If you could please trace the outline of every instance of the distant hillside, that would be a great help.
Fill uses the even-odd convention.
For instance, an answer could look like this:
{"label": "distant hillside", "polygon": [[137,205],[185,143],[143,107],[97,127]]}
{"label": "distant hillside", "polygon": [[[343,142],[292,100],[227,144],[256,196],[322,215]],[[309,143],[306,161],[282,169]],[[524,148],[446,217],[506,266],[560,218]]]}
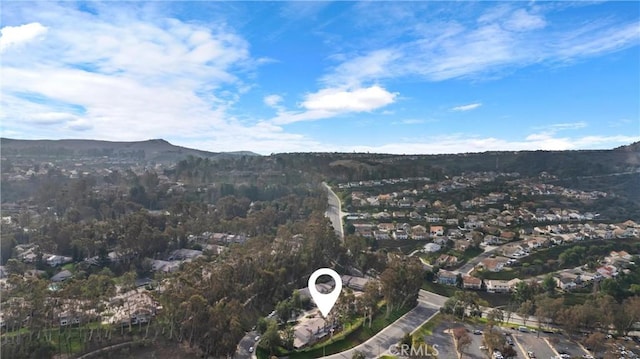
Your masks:
{"label": "distant hillside", "polygon": [[438,180],[468,172],[517,172],[524,177],[537,177],[545,172],[546,182],[584,190],[602,190],[640,201],[640,142],[608,150],[548,151],[510,151],[432,155],[404,155],[353,153],[311,153],[279,154],[275,156],[284,168],[304,167],[306,173],[315,172],[327,179],[338,182],[355,181],[372,179],[426,176]]}
{"label": "distant hillside", "polygon": [[108,157],[114,159],[130,159],[159,162],[176,162],[189,156],[209,158],[218,158],[243,156],[258,156],[254,153],[246,151],[238,152],[211,152],[176,146],[163,139],[155,139],[143,141],[127,142],[119,142],[75,139],[55,140],[27,140],[0,138],[0,146],[3,157],[25,157],[45,159],[52,158],[101,157]]}

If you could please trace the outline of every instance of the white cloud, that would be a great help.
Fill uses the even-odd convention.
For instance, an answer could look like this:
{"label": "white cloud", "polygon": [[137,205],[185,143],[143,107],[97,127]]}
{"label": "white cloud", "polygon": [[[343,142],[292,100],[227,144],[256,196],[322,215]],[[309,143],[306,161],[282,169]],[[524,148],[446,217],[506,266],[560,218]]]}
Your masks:
{"label": "white cloud", "polygon": [[303,111],[289,111],[281,110],[276,117],[270,120],[274,124],[281,125],[304,121],[310,121],[330,118],[341,115],[352,113],[369,112],[386,106],[394,102],[398,94],[390,92],[378,85],[368,87],[351,89],[335,88],[326,88],[314,93],[307,94],[304,100],[301,104]]}
{"label": "white cloud", "polygon": [[432,120],[428,121],[423,119],[403,119],[405,120],[395,121],[391,124],[402,125],[413,125],[422,124],[428,122],[435,122]]}
{"label": "white cloud", "polygon": [[551,64],[604,54],[637,45],[640,41],[640,27],[633,21],[596,20],[575,24],[549,23],[541,9],[514,8],[511,4],[501,5],[489,9],[473,22],[465,22],[463,16],[452,17],[458,20],[423,19],[416,15],[414,22],[406,25],[407,30],[399,34],[397,40],[402,36],[400,43],[389,41],[384,45],[358,51],[356,55],[347,58],[323,77],[323,81],[330,83],[356,84],[368,81],[378,81],[405,77],[414,78],[418,76],[429,81],[440,81],[457,78],[500,76],[502,72],[542,63]]}
{"label": "white cloud", "polygon": [[305,101],[301,104],[305,109],[315,111],[326,111],[339,113],[350,112],[367,112],[387,105],[393,103],[397,94],[389,92],[377,85],[366,88],[359,88],[352,90],[347,90],[331,88],[321,90],[315,93],[307,95]]}
{"label": "white cloud", "polygon": [[516,12],[515,10],[504,24],[505,28],[512,31],[525,31],[543,28],[546,26],[546,22],[542,16],[532,14],[524,9],[517,9]]}
{"label": "white cloud", "polygon": [[581,129],[587,127],[588,125],[586,122],[582,121],[578,122],[566,123],[559,123],[542,126],[535,127],[535,129],[540,129],[555,133],[555,132],[559,131],[568,130],[572,130]]}
{"label": "white cloud", "polygon": [[552,47],[546,50],[554,55],[551,60],[563,61],[572,60],[582,57],[594,56],[623,49],[640,42],[640,26],[636,23],[625,23],[613,26],[606,26],[610,24],[601,24],[598,23],[586,25],[571,32],[562,35],[554,42],[550,42]]}
{"label": "white cloud", "polygon": [[551,136],[530,136],[523,140],[510,140],[492,137],[486,137],[463,134],[434,136],[427,138],[406,139],[400,143],[392,143],[376,146],[350,146],[340,149],[346,152],[361,152],[407,154],[443,154],[473,152],[500,151],[563,150],[592,149],[608,149],[640,140],[640,136],[589,136],[574,138],[558,138]]}
{"label": "white cloud", "polygon": [[375,50],[365,55],[355,57],[338,65],[332,72],[323,77],[324,82],[332,86],[338,86],[355,87],[359,86],[364,82],[383,77],[385,77],[385,72],[388,71],[388,67],[396,61],[402,56],[397,50],[389,49],[383,49],[379,50]]}
{"label": "white cloud", "polygon": [[44,35],[47,31],[47,28],[38,22],[31,23],[18,26],[6,26],[0,29],[0,53],[5,52],[10,47],[26,43]]}
{"label": "white cloud", "polygon": [[[247,42],[222,24],[218,23],[204,25],[160,17],[147,17],[144,12],[126,11],[119,7],[97,7],[95,13],[82,12],[72,3],[57,4],[41,3],[33,6],[26,16],[34,23],[47,25],[47,41],[30,43],[29,52],[4,51],[3,55],[2,110],[0,117],[3,131],[17,131],[37,137],[87,137],[111,140],[134,140],[170,136],[186,138],[195,138],[214,133],[240,132],[258,134],[244,129],[245,125],[229,120],[227,112],[249,85],[238,75],[251,72],[255,64],[249,54]],[[45,128],[27,126],[37,123],[48,123]]]}
{"label": "white cloud", "polygon": [[472,103],[470,104],[462,105],[454,107],[451,109],[452,111],[463,112],[472,110],[480,107],[481,105],[482,107],[482,103]]}
{"label": "white cloud", "polygon": [[282,96],[276,94],[272,94],[272,95],[265,96],[263,100],[264,102],[267,106],[276,108],[283,100]]}

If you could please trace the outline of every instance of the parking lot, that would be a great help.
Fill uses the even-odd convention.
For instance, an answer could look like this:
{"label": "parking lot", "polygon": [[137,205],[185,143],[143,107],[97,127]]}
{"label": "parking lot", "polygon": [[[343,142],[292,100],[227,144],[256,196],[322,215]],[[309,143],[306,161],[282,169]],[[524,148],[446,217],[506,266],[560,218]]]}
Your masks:
{"label": "parking lot", "polygon": [[581,357],[584,355],[589,353],[582,349],[578,344],[571,340],[567,337],[563,335],[556,335],[551,337],[549,340],[554,346],[556,350],[560,353],[565,353],[573,357]]}
{"label": "parking lot", "polygon": [[426,337],[426,343],[437,346],[438,352],[438,359],[456,359],[458,358],[456,350],[454,345],[453,338],[448,332],[446,334],[445,331],[450,328],[450,324],[445,322],[438,325],[432,332],[431,336]]}
{"label": "parking lot", "polygon": [[480,359],[484,359],[488,357],[488,352],[485,350],[481,350],[480,346],[484,345],[483,340],[483,334],[474,334],[474,330],[481,330],[480,327],[467,326],[472,342],[469,346],[465,351],[464,357],[467,358]]}
{"label": "parking lot", "polygon": [[[520,332],[512,334],[516,341],[522,348],[526,352],[530,351],[534,353],[537,359],[550,359],[556,357],[555,353],[547,343],[542,335],[538,338],[537,334],[531,333],[521,333]],[[523,356],[523,358],[528,358],[527,356]]]}

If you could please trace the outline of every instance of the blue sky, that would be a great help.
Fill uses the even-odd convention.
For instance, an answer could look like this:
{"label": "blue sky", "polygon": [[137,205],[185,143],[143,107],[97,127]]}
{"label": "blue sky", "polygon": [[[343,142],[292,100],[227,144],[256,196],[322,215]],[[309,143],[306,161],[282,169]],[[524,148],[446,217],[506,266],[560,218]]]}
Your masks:
{"label": "blue sky", "polygon": [[85,138],[124,141],[163,138],[175,144],[212,151],[250,150],[259,153],[314,151],[409,153],[450,153],[495,150],[553,150],[611,148],[640,140],[640,8],[637,2],[384,2],[192,2],[170,1],[140,2],[45,2],[3,1],[0,19],[1,37],[0,126],[3,137],[33,139]]}

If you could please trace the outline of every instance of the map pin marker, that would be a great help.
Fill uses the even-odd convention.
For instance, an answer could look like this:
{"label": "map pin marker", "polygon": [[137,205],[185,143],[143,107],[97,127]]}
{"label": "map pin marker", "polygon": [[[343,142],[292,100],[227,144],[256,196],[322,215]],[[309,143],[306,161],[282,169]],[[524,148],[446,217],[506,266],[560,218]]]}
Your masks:
{"label": "map pin marker", "polygon": [[[321,268],[313,272],[308,281],[308,286],[310,294],[325,319],[335,304],[342,290],[342,280],[338,273],[329,268]],[[335,287],[331,293],[324,294],[319,292],[316,287],[316,280],[323,275],[328,275],[332,277],[335,283]]]}

